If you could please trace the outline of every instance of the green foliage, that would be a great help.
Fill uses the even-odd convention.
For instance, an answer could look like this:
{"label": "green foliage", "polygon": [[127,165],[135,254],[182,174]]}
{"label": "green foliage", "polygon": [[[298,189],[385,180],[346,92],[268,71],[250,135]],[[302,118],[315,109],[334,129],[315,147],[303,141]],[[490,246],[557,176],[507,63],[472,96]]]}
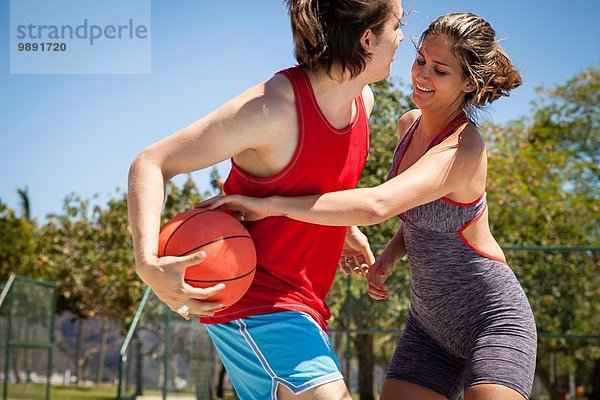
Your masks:
{"label": "green foliage", "polygon": [[[539,98],[534,102],[533,118],[519,120],[503,126],[488,125],[483,128],[483,134],[488,140],[489,171],[487,184],[490,226],[497,240],[504,245],[528,245],[599,246],[600,197],[598,148],[600,144],[600,71],[596,68],[590,68],[562,85],[552,89],[538,89]],[[575,252],[565,253],[549,252],[515,251],[508,254],[508,261],[527,292],[540,332],[563,333],[598,334],[600,325],[600,281],[598,252]],[[600,345],[596,342],[559,339],[542,339],[539,348],[540,360],[545,362],[548,352],[562,352],[569,355],[562,362],[568,364],[576,359],[589,361],[580,368],[591,370],[590,359],[600,358]]]}
{"label": "green foliage", "polygon": [[38,258],[36,264],[38,270],[31,273],[59,282],[59,311],[68,310],[81,317],[87,318],[99,315],[118,320],[123,319],[133,311],[141,292],[141,285],[135,278],[131,239],[127,227],[127,211],[126,196],[117,190],[117,197],[109,200],[106,209],[96,205],[90,211],[90,202],[75,195],[68,196],[64,203],[64,213],[51,216],[46,224],[39,229],[36,240]]}
{"label": "green foliage", "polygon": [[[126,194],[117,189],[116,194],[103,206],[90,206],[90,201],[73,194],[65,198],[62,212],[48,216],[46,222],[39,226],[33,221],[17,217],[15,212],[0,202],[0,279],[6,279],[12,273],[59,282],[58,311],[69,311],[83,318],[100,316],[129,323],[142,295],[144,285],[135,273],[135,264],[132,241],[128,223]],[[177,214],[196,205],[203,197],[189,175],[187,180],[180,188],[172,182],[167,183],[167,196],[163,212],[163,223]],[[28,205],[27,192],[21,189],[22,203]],[[22,212],[27,215],[28,208]],[[212,179],[219,179],[216,174]]]}
{"label": "green foliage", "polygon": [[200,202],[202,198],[210,195],[210,192],[206,192],[202,197],[198,188],[192,179],[188,174],[188,178],[181,188],[171,181],[167,182],[167,199],[166,199],[163,211],[163,223],[174,217],[176,215],[188,209],[192,208]]}
{"label": "green foliage", "polygon": [[595,200],[600,200],[600,142],[600,70],[596,67],[592,67],[572,78],[565,84],[552,89],[538,88],[539,97],[535,104],[534,123],[529,135],[529,141],[543,146],[546,150],[563,154],[557,173],[563,180],[576,181],[579,185],[568,188],[575,192],[585,192]]}
{"label": "green foliage", "polygon": [[0,281],[7,280],[11,273],[19,274],[23,274],[32,261],[34,244],[33,239],[33,232],[35,225],[26,219],[18,217],[15,212],[0,201]]}
{"label": "green foliage", "polygon": [[[598,179],[598,156],[596,148],[600,140],[599,108],[600,102],[597,90],[600,84],[600,72],[593,68],[553,90],[540,90],[540,97],[534,106],[534,120],[528,124],[525,119],[505,126],[486,126],[483,132],[488,139],[489,157],[488,197],[490,205],[490,223],[497,240],[502,244],[523,245],[596,246],[600,244],[598,233],[600,187]],[[531,297],[544,303],[544,296],[552,295],[552,307],[575,308],[577,297],[600,294],[583,287],[590,284],[600,290],[597,275],[597,255],[585,254],[545,254],[539,255],[519,256],[524,266],[522,278],[530,291],[540,290]],[[591,332],[565,323],[544,323],[544,318],[540,317],[538,323],[541,329],[551,332],[577,329],[581,332]],[[570,307],[556,304],[558,299],[564,299],[566,293],[572,293]],[[578,287],[565,290],[566,276],[571,285],[577,283]],[[538,314],[558,316],[556,312],[539,312]],[[547,287],[552,287],[555,293],[549,293]],[[532,282],[539,282],[542,286],[538,287]]]}
{"label": "green foliage", "polygon": [[[363,174],[359,183],[359,187],[371,187],[379,185],[386,180],[393,157],[393,153],[398,141],[397,122],[402,115],[414,107],[409,96],[403,92],[403,86],[387,80],[372,85],[376,103],[370,119],[371,139],[369,156]],[[408,311],[408,269],[406,263],[398,263],[387,281],[390,286],[390,297],[383,301],[375,301],[366,294],[367,285],[364,279],[355,279],[352,292],[352,306],[354,323],[356,327],[366,327],[373,326],[373,321],[377,321],[378,327],[388,329],[398,329],[400,321],[404,321]],[[361,227],[362,231],[366,234],[372,244],[386,244],[396,232],[399,226],[398,220],[394,218],[375,226]]]}

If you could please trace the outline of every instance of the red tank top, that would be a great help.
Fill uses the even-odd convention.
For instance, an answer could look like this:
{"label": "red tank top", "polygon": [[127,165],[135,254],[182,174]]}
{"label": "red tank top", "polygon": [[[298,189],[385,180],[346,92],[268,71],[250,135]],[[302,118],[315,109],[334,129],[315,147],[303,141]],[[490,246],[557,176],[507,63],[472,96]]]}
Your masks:
{"label": "red tank top", "polygon": [[[285,217],[271,217],[258,221],[244,223],[254,241],[257,253],[257,268],[255,278],[249,290],[239,302],[212,317],[200,317],[201,323],[222,323],[249,316],[287,310],[295,310],[309,313],[325,330],[330,314],[325,299],[335,276],[347,228],[326,226],[296,221]],[[291,161],[282,171],[269,178],[254,177],[245,172],[232,161],[232,167],[223,189],[228,194],[239,194],[257,197],[310,195],[355,188],[359,180],[368,154],[369,140],[369,131],[367,115],[361,95],[354,100],[356,109],[355,116],[349,126],[343,129],[337,129],[328,122],[317,104],[307,73],[299,66],[280,71],[291,82],[295,96],[299,130],[297,146]]]}

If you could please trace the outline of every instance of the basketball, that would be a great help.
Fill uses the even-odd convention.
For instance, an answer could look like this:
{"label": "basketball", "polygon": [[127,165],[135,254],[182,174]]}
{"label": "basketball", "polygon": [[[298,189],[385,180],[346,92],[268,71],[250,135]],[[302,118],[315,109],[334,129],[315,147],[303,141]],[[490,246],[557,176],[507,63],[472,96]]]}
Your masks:
{"label": "basketball", "polygon": [[205,288],[221,283],[225,284],[225,288],[220,292],[206,299],[208,301],[218,301],[227,307],[238,301],[248,289],[254,277],[256,266],[256,252],[251,236],[241,223],[237,219],[225,212],[216,210],[192,209],[176,216],[165,224],[159,234],[159,257],[168,256],[184,256],[201,251],[206,252],[206,258],[200,263],[188,267],[185,272],[184,281],[190,285],[199,288]]}

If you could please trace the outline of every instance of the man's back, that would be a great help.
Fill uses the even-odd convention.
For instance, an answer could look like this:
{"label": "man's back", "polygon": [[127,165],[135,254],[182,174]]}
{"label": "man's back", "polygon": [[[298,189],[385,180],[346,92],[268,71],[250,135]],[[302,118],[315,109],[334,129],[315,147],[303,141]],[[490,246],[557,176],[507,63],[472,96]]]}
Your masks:
{"label": "man's back", "polygon": [[[212,317],[200,318],[203,323],[221,323],[254,315],[287,310],[296,310],[308,313],[325,329],[330,314],[324,300],[334,277],[346,231],[346,227],[329,227],[299,222],[283,217],[275,217],[246,224],[256,246],[258,261],[256,277],[251,288],[239,302]],[[271,176],[258,176],[247,171],[233,159],[232,169],[225,183],[224,190],[226,194],[241,194],[262,197],[275,195],[288,196],[308,195],[353,188],[358,182],[368,154],[369,136],[367,113],[361,95],[354,99],[355,115],[348,125],[341,129],[334,128],[324,115],[314,94],[308,75],[301,67],[295,67],[280,72],[291,84],[294,95],[295,112],[292,121],[297,127],[295,149],[287,164]]]}

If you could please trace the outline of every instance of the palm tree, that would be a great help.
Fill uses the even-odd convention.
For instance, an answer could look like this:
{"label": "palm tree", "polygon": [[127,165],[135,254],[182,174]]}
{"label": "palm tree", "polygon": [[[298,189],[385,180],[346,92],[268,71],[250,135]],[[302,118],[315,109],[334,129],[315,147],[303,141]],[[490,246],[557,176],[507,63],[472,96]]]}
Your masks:
{"label": "palm tree", "polygon": [[17,188],[17,193],[20,199],[22,214],[23,212],[23,217],[26,221],[31,222],[31,208],[29,195],[28,191],[28,187],[21,188]]}

